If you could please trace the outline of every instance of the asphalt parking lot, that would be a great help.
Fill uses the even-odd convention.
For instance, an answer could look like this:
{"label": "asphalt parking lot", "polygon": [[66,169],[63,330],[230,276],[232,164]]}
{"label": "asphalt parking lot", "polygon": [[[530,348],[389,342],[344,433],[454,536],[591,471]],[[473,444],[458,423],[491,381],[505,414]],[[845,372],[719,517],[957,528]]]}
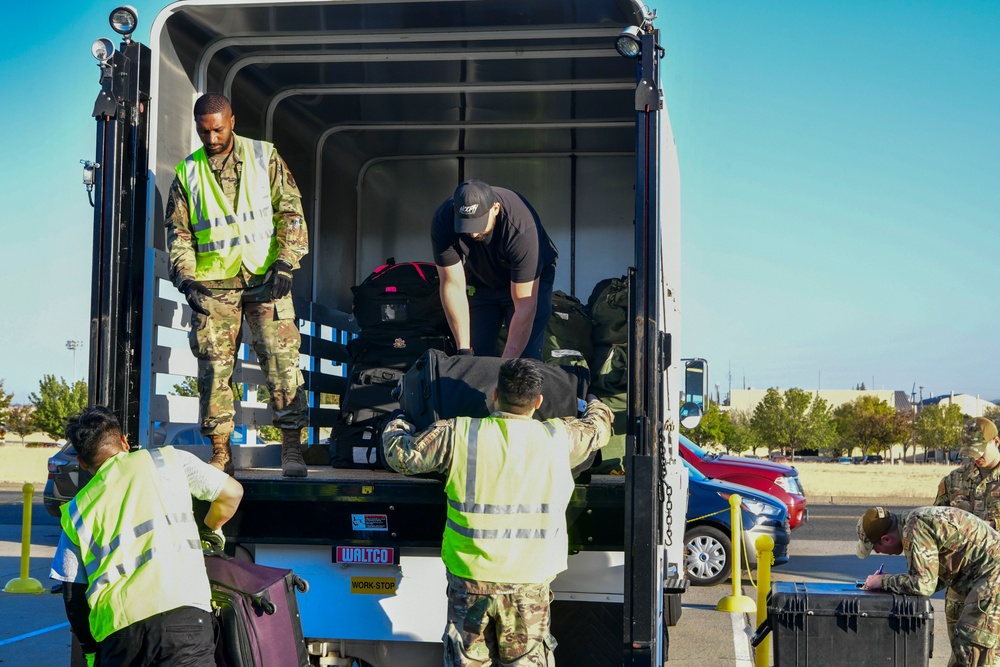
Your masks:
{"label": "asphalt parking lot", "polygon": [[[716,612],[716,605],[722,597],[731,593],[731,582],[712,587],[691,588],[683,599],[683,612],[679,624],[670,630],[668,657],[670,665],[677,667],[731,666],[750,667],[754,664],[748,641],[756,620],[750,615]],[[790,563],[774,570],[774,579],[786,581],[853,581],[862,578],[879,564],[858,560],[854,555],[854,541],[849,538],[860,511],[859,506],[816,504],[810,506],[810,522],[793,533]],[[60,595],[47,592],[39,595],[0,593],[0,667],[68,666],[70,662],[71,640]],[[20,576],[21,494],[17,487],[0,487],[0,585]],[[54,582],[48,579],[49,566],[59,534],[58,522],[44,511],[38,494],[33,507],[29,576],[36,579],[48,590]],[[939,593],[932,601],[935,612],[934,645],[936,649],[927,667],[946,667],[949,657],[943,611],[943,600]],[[905,568],[905,560],[898,557],[885,560],[886,572],[899,572]],[[751,579],[743,575],[743,593],[753,598],[757,594]]]}

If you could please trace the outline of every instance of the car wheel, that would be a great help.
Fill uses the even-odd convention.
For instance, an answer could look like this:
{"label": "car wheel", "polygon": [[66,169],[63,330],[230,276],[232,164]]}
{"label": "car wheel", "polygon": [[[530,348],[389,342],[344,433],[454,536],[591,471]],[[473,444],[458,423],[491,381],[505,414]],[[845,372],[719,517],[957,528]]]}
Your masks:
{"label": "car wheel", "polygon": [[716,528],[709,526],[699,526],[685,532],[686,572],[693,586],[708,586],[717,584],[725,579],[729,573],[732,550],[731,541],[728,535]]}

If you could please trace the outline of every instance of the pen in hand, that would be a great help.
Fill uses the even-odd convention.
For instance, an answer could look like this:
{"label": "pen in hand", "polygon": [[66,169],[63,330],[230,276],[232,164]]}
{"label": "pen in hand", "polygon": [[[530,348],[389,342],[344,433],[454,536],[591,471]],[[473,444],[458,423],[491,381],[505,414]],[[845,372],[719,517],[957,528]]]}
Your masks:
{"label": "pen in hand", "polygon": [[[884,563],[881,563],[877,571],[872,576],[878,575],[882,575],[884,570]],[[868,587],[867,582],[860,587],[864,590],[872,590]]]}

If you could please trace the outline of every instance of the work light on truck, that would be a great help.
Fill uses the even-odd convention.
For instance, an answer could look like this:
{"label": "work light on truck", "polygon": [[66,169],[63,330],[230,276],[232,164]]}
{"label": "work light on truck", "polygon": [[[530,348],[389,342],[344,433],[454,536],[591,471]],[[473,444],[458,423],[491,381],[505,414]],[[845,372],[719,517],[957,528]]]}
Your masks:
{"label": "work light on truck", "polygon": [[115,48],[111,40],[104,38],[99,38],[93,42],[91,51],[93,56],[103,65],[107,63],[115,53]]}
{"label": "work light on truck", "polygon": [[113,30],[124,37],[128,41],[132,33],[136,29],[138,17],[136,8],[126,5],[114,9],[109,16],[109,22]]}
{"label": "work light on truck", "polygon": [[620,34],[616,40],[615,47],[619,54],[627,58],[635,58],[639,56],[641,52],[641,41],[639,28],[635,26],[627,26]]}

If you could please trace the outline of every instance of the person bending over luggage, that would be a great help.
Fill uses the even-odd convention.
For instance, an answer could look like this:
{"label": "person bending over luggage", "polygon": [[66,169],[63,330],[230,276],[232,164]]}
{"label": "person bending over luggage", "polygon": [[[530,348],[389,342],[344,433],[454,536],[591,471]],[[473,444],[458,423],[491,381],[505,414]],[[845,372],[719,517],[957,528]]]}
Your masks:
{"label": "person bending over luggage", "polygon": [[168,447],[132,451],[116,417],[108,408],[97,406],[68,421],[65,437],[76,446],[79,464],[94,476],[61,511],[62,530],[50,576],[62,582],[67,616],[90,664],[111,667],[127,665],[185,667],[214,667],[215,644],[209,584],[204,563],[202,539],[192,511],[192,496],[211,502],[202,533],[217,546],[223,542],[219,529],[235,514],[244,491],[235,479],[191,454]]}
{"label": "person bending over luggage", "polygon": [[542,403],[540,361],[517,359],[502,363],[493,399],[498,410],[486,418],[461,417],[439,421],[420,433],[403,416],[390,421],[383,432],[382,442],[387,464],[404,475],[434,472],[446,474],[447,516],[441,554],[448,573],[448,615],[444,641],[446,667],[487,664],[545,665],[556,644],[550,633],[550,581],[567,567],[568,540],[565,512],[575,485],[571,470],[609,442],[612,412],[591,395],[582,418],[535,420],[531,416]]}
{"label": "person bending over luggage", "polygon": [[501,357],[541,359],[544,331],[551,312],[552,291],[558,252],[543,228],[537,213],[523,196],[509,189],[491,186],[481,180],[469,180],[458,186],[452,197],[441,204],[433,216],[431,235],[435,263],[439,274],[441,299],[459,353],[495,356],[501,324],[507,323],[508,336]]}
{"label": "person bending over luggage", "polygon": [[931,506],[918,508],[896,514],[882,507],[869,508],[857,522],[857,556],[864,559],[872,552],[888,555],[906,555],[908,566],[907,574],[872,574],[867,577],[864,588],[904,594],[928,596],[947,587],[964,597],[965,603],[955,625],[950,667],[993,667],[1000,664],[997,642],[1000,637],[1000,534],[979,518],[959,508]]}
{"label": "person bending over luggage", "polygon": [[[997,446],[1000,441],[996,424],[984,417],[977,417],[968,424],[963,433],[962,465],[952,471],[941,480],[934,505],[955,507],[971,512],[995,529],[1000,515],[1000,453]],[[965,606],[965,598],[949,586],[945,595],[945,612],[949,641],[953,641],[956,623]]]}

